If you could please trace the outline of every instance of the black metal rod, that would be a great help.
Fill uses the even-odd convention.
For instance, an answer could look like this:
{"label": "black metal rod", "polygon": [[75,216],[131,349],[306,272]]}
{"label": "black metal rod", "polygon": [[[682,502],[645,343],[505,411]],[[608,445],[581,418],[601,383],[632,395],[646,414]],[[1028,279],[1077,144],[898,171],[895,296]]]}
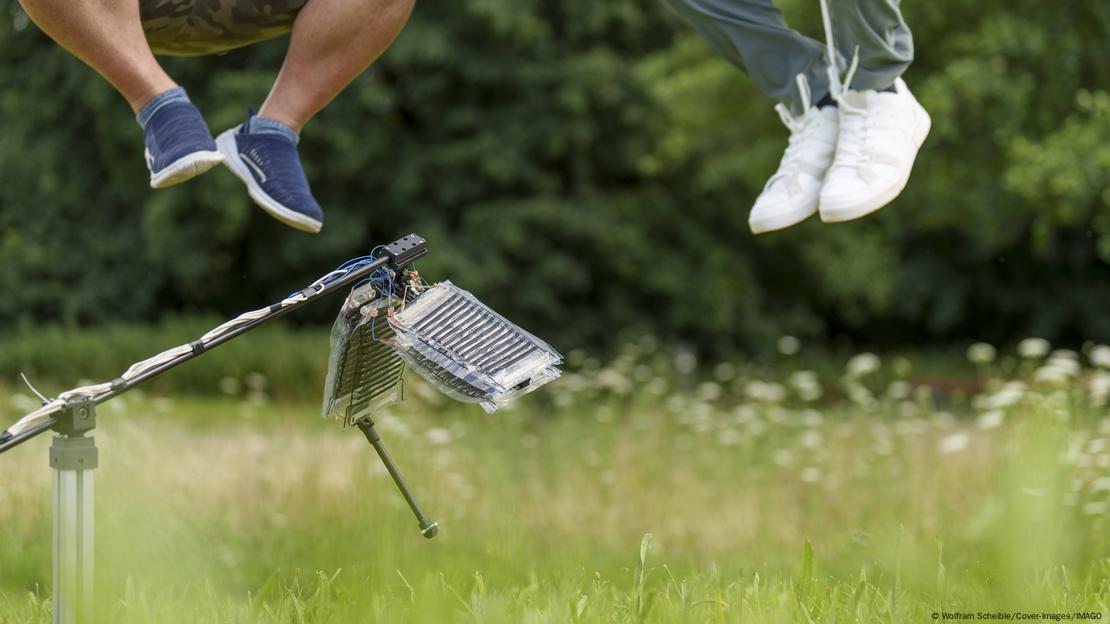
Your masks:
{"label": "black metal rod", "polygon": [[378,454],[383,463],[417,519],[423,536],[430,539],[436,536],[438,532],[438,523],[430,520],[422,511],[390,456],[381,441],[380,437],[369,419],[363,419],[356,423],[359,428]]}
{"label": "black metal rod", "polygon": [[5,433],[0,436],[0,454],[52,428],[55,424],[56,420],[52,417],[35,426],[15,436]]}
{"label": "black metal rod", "polygon": [[[285,315],[322,296],[344,288],[371,275],[376,271],[393,263],[395,258],[387,254],[353,270],[332,282],[322,286],[317,290],[306,292],[306,299],[284,306],[273,304],[270,311],[263,316],[232,329],[204,345],[203,349],[186,353],[142,373],[131,379],[120,382],[111,389],[92,398],[96,405],[111,399],[192,359],[203,353],[264,324]],[[0,432],[0,454],[50,429],[55,424],[55,419],[51,418],[17,435]],[[393,267],[399,269],[425,254],[426,250],[420,249],[414,253],[410,252],[404,259],[396,258],[397,262]]]}
{"label": "black metal rod", "polygon": [[235,328],[207,343],[202,351],[186,353],[139,375],[102,394],[98,395],[93,399],[96,404],[100,404],[125,392],[138,385],[162,374],[173,368],[268,322],[281,317],[305,305],[319,297],[343,288],[364,278],[389,264],[391,258],[383,257],[353,271],[309,295],[305,300],[281,307],[273,307],[281,304],[274,304],[266,315]]}

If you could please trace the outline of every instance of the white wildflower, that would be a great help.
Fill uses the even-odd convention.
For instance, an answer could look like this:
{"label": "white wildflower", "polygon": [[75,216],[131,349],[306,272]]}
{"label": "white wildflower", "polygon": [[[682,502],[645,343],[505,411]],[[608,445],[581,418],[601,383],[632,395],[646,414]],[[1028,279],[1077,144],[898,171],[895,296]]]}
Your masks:
{"label": "white wildflower", "polygon": [[846,366],[846,372],[849,377],[859,377],[873,373],[879,370],[881,362],[878,356],[872,353],[865,352],[856,355],[849,359]]}
{"label": "white wildflower", "polygon": [[969,346],[966,353],[967,359],[972,363],[981,365],[993,362],[996,358],[997,352],[994,346],[984,342],[976,342]]}
{"label": "white wildflower", "polygon": [[823,391],[817,376],[813,371],[804,370],[794,372],[789,379],[790,384],[797,392],[799,397],[804,401],[808,402],[818,400],[822,395]]}
{"label": "white wildflower", "polygon": [[237,395],[241,389],[241,383],[239,379],[229,376],[225,376],[220,379],[219,386],[221,393],[228,395]]}
{"label": "white wildflower", "polygon": [[1110,369],[1110,346],[1102,345],[1097,345],[1092,348],[1088,354],[1088,359],[1092,365],[1102,368]]}
{"label": "white wildflower", "polygon": [[954,426],[956,423],[956,418],[952,413],[944,411],[937,411],[931,416],[932,423],[939,428],[948,428]]}
{"label": "white wildflower", "polygon": [[718,382],[727,382],[732,380],[736,374],[736,368],[732,363],[726,362],[722,362],[715,367],[713,373]]}
{"label": "white wildflower", "polygon": [[805,482],[812,483],[819,481],[821,479],[822,475],[821,471],[815,467],[807,467],[800,471],[800,479]]}
{"label": "white wildflower", "polygon": [[1035,381],[1041,383],[1061,384],[1066,382],[1076,374],[1070,365],[1076,363],[1064,363],[1068,360],[1050,360],[1035,371],[1034,376]]}
{"label": "white wildflower", "polygon": [[967,447],[970,440],[968,435],[963,432],[956,432],[942,439],[938,446],[938,451],[942,454],[949,454],[958,452],[963,450]]}
{"label": "white wildflower", "polygon": [[730,428],[724,428],[718,434],[718,443],[724,446],[735,446],[741,444],[743,441],[743,435],[737,430]]}
{"label": "white wildflower", "polygon": [[1033,359],[1042,357],[1046,355],[1051,347],[1048,341],[1041,338],[1027,338],[1018,343],[1017,349],[1020,357]]}
{"label": "white wildflower", "polygon": [[775,451],[772,455],[772,459],[774,463],[780,466],[786,466],[792,463],[793,459],[793,455],[787,450],[782,449]]}
{"label": "white wildflower", "polygon": [[745,385],[745,391],[748,396],[754,400],[775,403],[781,402],[785,396],[785,391],[782,385],[772,382],[765,382],[756,380],[749,382]]}
{"label": "white wildflower", "polygon": [[1108,398],[1110,398],[1110,373],[1098,371],[1089,379],[1088,388],[1091,400],[1095,405],[1100,407],[1106,404]]}
{"label": "white wildflower", "polygon": [[1074,362],[1078,362],[1079,356],[1076,351],[1068,349],[1059,349],[1052,351],[1050,357],[1063,360],[1068,360]]}
{"label": "white wildflower", "polygon": [[993,410],[981,414],[977,419],[976,422],[977,427],[982,430],[987,430],[996,428],[1002,425],[1004,418],[1004,413],[1000,410]]}
{"label": "white wildflower", "polygon": [[738,423],[748,423],[757,420],[757,416],[756,409],[752,406],[748,404],[742,404],[733,409],[732,415],[733,420]]}
{"label": "white wildflower", "polygon": [[251,372],[246,375],[245,380],[247,387],[256,391],[264,391],[269,384],[268,378],[264,374],[257,372]]}
{"label": "white wildflower", "polygon": [[823,436],[818,430],[808,429],[803,432],[799,437],[799,442],[801,446],[811,449],[816,449],[821,447],[823,440]]}
{"label": "white wildflower", "polygon": [[1004,409],[1016,404],[1024,397],[1026,389],[1025,384],[1019,381],[1010,381],[1005,384],[996,392],[981,399],[979,403],[982,408],[988,410]]}
{"label": "white wildflower", "polygon": [[1102,515],[1106,515],[1108,508],[1107,502],[1103,501],[1092,501],[1083,505],[1082,509],[1082,513],[1089,516]]}
{"label": "white wildflower", "polygon": [[722,394],[720,385],[715,382],[704,382],[698,386],[698,394],[701,399],[708,401],[712,401],[718,399]]}
{"label": "white wildflower", "polygon": [[801,424],[806,427],[813,428],[819,427],[823,423],[824,419],[820,412],[812,409],[806,409],[801,412],[800,419]]}
{"label": "white wildflower", "polygon": [[424,432],[424,436],[428,443],[434,444],[438,446],[451,442],[452,437],[451,432],[441,427],[435,427],[435,429],[431,429]]}
{"label": "white wildflower", "polygon": [[799,352],[801,345],[800,340],[794,336],[784,335],[778,339],[777,346],[779,352],[784,355],[793,355]]}
{"label": "white wildflower", "polygon": [[897,412],[899,417],[903,419],[915,419],[919,417],[921,412],[921,408],[918,404],[911,401],[899,401],[897,405]]}
{"label": "white wildflower", "polygon": [[883,456],[888,456],[892,454],[894,450],[893,442],[889,438],[883,437],[875,440],[872,450],[876,455]]}
{"label": "white wildflower", "polygon": [[676,370],[681,374],[691,374],[697,369],[697,358],[695,354],[689,351],[682,351],[674,356],[674,365]]}
{"label": "white wildflower", "polygon": [[889,398],[896,400],[901,400],[909,397],[913,389],[911,384],[907,381],[901,380],[890,382],[886,393]]}

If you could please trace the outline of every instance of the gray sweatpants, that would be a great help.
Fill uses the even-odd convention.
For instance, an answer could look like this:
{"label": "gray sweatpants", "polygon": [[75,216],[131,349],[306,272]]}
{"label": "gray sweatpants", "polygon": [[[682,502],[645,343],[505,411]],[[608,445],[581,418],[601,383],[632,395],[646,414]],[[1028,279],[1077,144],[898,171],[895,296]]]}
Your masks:
{"label": "gray sweatpants", "polygon": [[[665,0],[675,9],[726,59],[749,74],[760,89],[771,98],[786,103],[797,113],[802,112],[795,78],[798,73],[805,73],[815,102],[829,93],[825,45],[789,29],[772,0]],[[840,68],[846,67],[858,45],[860,64],[850,87],[858,90],[879,89],[891,86],[913,60],[913,38],[899,10],[900,0],[828,0],[835,45],[841,58]],[[819,0],[811,0],[815,16],[820,14]]]}

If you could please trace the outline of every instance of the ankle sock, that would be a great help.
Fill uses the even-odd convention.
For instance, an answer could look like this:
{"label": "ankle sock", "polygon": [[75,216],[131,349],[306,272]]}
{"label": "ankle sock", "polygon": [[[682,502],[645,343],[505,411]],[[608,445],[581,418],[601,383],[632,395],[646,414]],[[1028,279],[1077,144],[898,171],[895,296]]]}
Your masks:
{"label": "ankle sock", "polygon": [[837,102],[832,98],[831,94],[826,94],[824,97],[817,101],[815,105],[819,110],[823,108],[828,107],[838,108]]}
{"label": "ankle sock", "polygon": [[290,127],[278,121],[266,118],[251,116],[244,131],[249,134],[270,134],[282,136],[288,139],[296,146],[299,142],[299,135]]}
{"label": "ankle sock", "polygon": [[140,109],[136,115],[136,118],[140,126],[145,130],[146,126],[149,121],[157,111],[167,104],[175,102],[184,102],[189,103],[190,101],[183,87],[179,86],[168,90],[158,95]]}

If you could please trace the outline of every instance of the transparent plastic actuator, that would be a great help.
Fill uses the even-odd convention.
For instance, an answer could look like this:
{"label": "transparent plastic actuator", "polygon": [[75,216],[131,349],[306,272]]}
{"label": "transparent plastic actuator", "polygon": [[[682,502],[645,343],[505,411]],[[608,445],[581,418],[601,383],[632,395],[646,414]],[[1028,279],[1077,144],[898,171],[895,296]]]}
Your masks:
{"label": "transparent plastic actuator", "polygon": [[512,323],[465,291],[447,281],[432,286],[387,319],[396,336],[386,339],[407,363],[439,390],[461,401],[479,403],[486,411],[491,412],[559,377],[562,356],[546,343]]}
{"label": "transparent plastic actuator", "polygon": [[347,426],[351,426],[384,408],[403,399],[405,363],[387,342],[395,334],[385,319],[390,299],[378,291],[371,282],[352,289],[332,327],[330,356],[324,392],[323,416],[335,418]]}

